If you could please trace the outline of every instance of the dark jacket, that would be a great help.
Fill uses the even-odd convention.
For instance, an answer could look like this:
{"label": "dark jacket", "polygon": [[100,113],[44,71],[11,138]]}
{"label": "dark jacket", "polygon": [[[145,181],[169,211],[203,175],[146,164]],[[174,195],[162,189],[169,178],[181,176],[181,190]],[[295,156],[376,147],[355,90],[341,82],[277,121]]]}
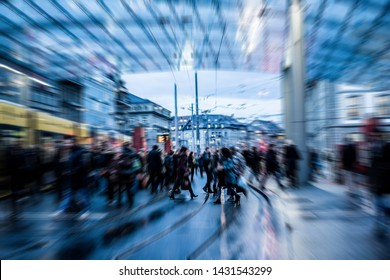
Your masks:
{"label": "dark jacket", "polygon": [[357,156],[356,155],[356,149],[354,145],[352,144],[348,144],[344,146],[342,150],[342,159],[343,169],[350,171],[352,171],[355,165]]}
{"label": "dark jacket", "polygon": [[92,166],[92,157],[90,152],[80,146],[75,146],[72,150],[70,157],[70,167],[71,181],[71,185],[73,189],[79,189],[88,186],[88,179]]}
{"label": "dark jacket", "polygon": [[373,190],[377,195],[390,194],[390,143],[387,143],[383,145],[382,151],[382,155],[379,159],[378,157],[376,177],[373,186]]}
{"label": "dark jacket", "polygon": [[210,168],[211,160],[211,153],[209,152],[204,152],[203,155],[203,166],[205,170],[208,170]]}
{"label": "dark jacket", "polygon": [[300,155],[299,154],[295,145],[290,145],[286,147],[285,158],[286,156],[286,164],[287,170],[291,170],[290,171],[297,169],[297,165],[296,161],[301,159]]}
{"label": "dark jacket", "polygon": [[178,156],[178,161],[177,174],[177,178],[183,178],[186,174],[187,176],[189,171],[188,168],[188,158],[186,154],[187,153],[180,153]]}
{"label": "dark jacket", "polygon": [[267,173],[273,173],[277,172],[279,168],[277,160],[276,152],[272,149],[269,149],[266,154],[266,167]]}
{"label": "dark jacket", "polygon": [[150,151],[147,158],[148,170],[150,172],[161,172],[162,168],[163,164],[162,166],[161,152],[157,150],[153,150],[151,151]]}

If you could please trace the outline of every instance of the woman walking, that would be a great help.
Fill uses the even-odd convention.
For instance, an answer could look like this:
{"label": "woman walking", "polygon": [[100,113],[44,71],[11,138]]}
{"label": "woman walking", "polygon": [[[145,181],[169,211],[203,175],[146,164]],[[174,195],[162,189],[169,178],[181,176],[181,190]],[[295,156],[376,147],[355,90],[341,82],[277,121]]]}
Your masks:
{"label": "woman walking", "polygon": [[198,196],[194,194],[191,185],[189,181],[188,157],[187,154],[188,148],[186,147],[182,147],[178,155],[178,160],[177,175],[175,183],[169,198],[173,200],[175,199],[174,195],[177,189],[184,186],[190,192],[191,198],[192,199]]}

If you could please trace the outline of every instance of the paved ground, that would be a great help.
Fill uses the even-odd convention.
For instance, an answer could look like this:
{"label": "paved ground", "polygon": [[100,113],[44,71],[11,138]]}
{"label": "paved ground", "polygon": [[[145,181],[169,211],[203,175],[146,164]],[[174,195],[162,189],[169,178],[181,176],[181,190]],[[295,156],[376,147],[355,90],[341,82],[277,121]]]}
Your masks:
{"label": "paved ground", "polygon": [[345,259],[390,259],[390,235],[389,226],[387,226],[387,235],[378,235],[375,226],[374,208],[370,194],[364,189],[358,189],[359,196],[350,196],[344,186],[335,184],[325,179],[321,179],[317,182],[309,184],[298,189],[283,191],[278,188],[275,182],[269,182],[265,192],[270,198],[274,205],[280,212],[286,227],[286,239],[285,246],[287,259],[316,259],[325,260],[330,259],[334,260]]}
{"label": "paved ground", "polygon": [[148,190],[140,190],[137,194],[134,206],[130,208],[124,207],[118,209],[112,206],[107,206],[103,195],[98,193],[94,195],[91,212],[89,216],[71,215],[55,215],[58,208],[52,193],[44,193],[35,201],[29,197],[19,202],[23,210],[18,219],[9,219],[9,203],[6,199],[0,200],[0,259],[7,259],[390,259],[389,236],[376,237],[373,225],[373,212],[367,199],[357,200],[348,196],[343,187],[324,181],[296,189],[280,190],[273,180],[268,181],[267,188],[264,192],[259,191],[256,181],[238,207],[227,201],[226,192],[221,205],[214,205],[212,196],[201,191],[206,179],[195,177],[194,190],[199,196],[192,201],[187,191],[182,192],[175,201],[169,200],[166,191],[152,196]]}

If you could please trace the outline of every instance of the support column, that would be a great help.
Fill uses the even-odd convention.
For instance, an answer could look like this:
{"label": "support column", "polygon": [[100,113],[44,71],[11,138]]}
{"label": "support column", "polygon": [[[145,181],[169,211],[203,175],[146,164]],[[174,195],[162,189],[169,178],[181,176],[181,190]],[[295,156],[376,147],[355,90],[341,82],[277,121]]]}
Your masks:
{"label": "support column", "polygon": [[298,164],[299,168],[298,173],[299,181],[300,185],[307,183],[309,170],[308,163],[308,153],[306,141],[306,124],[305,101],[305,76],[304,47],[303,16],[302,9],[300,6],[301,0],[291,0],[289,9],[290,31],[289,42],[284,73],[284,83],[286,128],[286,137],[294,142],[299,151],[301,158]]}

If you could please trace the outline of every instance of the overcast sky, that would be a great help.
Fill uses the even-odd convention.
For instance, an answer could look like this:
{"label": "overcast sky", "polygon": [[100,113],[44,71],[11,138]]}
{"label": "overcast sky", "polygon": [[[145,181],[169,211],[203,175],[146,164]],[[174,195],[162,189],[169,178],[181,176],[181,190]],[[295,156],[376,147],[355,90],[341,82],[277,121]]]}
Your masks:
{"label": "overcast sky", "polygon": [[[265,115],[273,115],[281,113],[280,84],[281,84],[280,77],[274,74],[264,74],[251,72],[205,71],[199,71],[198,77],[199,110],[207,110],[211,109],[211,114],[217,114],[234,115],[234,117],[248,120],[254,117],[266,119]],[[195,80],[193,71],[183,71],[181,72],[167,72],[140,74],[129,74],[123,76],[128,90],[132,93],[142,98],[148,99],[170,110],[174,117],[174,84],[177,83],[178,99],[178,115],[189,115],[192,102],[195,110]],[[280,120],[280,116],[268,117],[268,119]]]}

